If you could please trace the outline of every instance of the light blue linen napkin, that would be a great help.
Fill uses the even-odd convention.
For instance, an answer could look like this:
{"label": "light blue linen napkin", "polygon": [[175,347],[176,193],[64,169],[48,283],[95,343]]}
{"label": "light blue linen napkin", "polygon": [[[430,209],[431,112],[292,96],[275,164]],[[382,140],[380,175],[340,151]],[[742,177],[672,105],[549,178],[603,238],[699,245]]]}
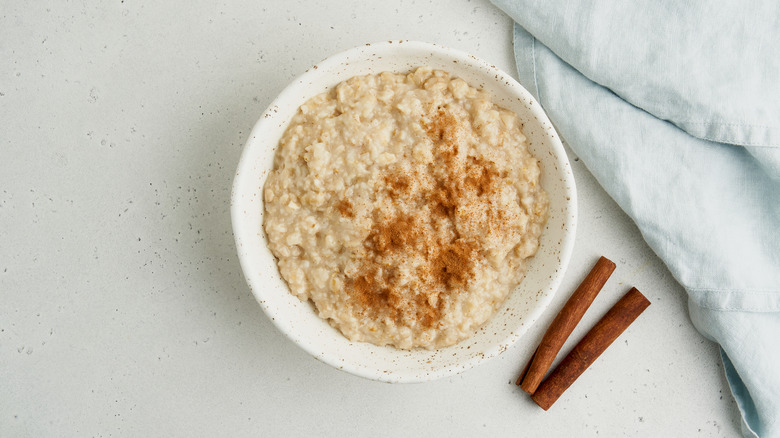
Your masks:
{"label": "light blue linen napkin", "polygon": [[563,137],[616,202],[637,224],[643,236],[689,294],[689,313],[697,330],[720,345],[726,376],[742,414],[744,436],[780,437],[780,3],[773,1],[754,2],[660,1],[629,2],[540,0],[492,0],[515,20],[514,46],[520,82],[536,96]]}

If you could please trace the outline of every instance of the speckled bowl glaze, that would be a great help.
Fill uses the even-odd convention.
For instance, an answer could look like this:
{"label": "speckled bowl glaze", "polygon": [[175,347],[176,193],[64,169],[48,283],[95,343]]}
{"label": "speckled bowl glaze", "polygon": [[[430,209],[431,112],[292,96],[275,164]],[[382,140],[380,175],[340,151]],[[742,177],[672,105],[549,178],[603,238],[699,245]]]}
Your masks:
{"label": "speckled bowl glaze", "polygon": [[[361,46],[330,57],[309,69],[284,90],[265,112],[254,127],[241,156],[233,186],[231,211],[233,228],[240,262],[250,288],[266,314],[285,335],[316,358],[339,369],[367,378],[388,382],[423,382],[459,373],[501,353],[521,338],[546,308],[557,290],[565,271],[573,247],[577,216],[575,183],[567,156],[553,127],[540,106],[528,92],[510,76],[486,62],[466,53],[433,44],[407,41],[390,41]],[[407,351],[364,343],[351,342],[317,315],[311,303],[301,301],[290,293],[277,268],[275,259],[268,248],[262,226],[264,213],[262,187],[271,168],[278,141],[299,106],[310,98],[353,76],[387,71],[406,72],[423,65],[445,70],[488,92],[497,104],[515,112],[523,122],[530,148],[542,164],[542,183],[550,197],[550,216],[537,255],[530,261],[525,279],[493,317],[471,337],[454,346],[433,351],[421,349]]]}

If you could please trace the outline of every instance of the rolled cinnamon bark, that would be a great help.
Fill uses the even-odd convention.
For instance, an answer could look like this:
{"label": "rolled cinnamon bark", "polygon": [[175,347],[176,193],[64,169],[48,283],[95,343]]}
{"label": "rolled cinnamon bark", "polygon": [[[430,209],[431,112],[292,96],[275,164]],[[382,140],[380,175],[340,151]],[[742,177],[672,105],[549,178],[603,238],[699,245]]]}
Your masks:
{"label": "rolled cinnamon bark", "polygon": [[649,300],[635,288],[631,288],[584,337],[562,361],[545,381],[538,388],[531,398],[544,410],[548,410],[552,405],[573,383],[650,304]]}
{"label": "rolled cinnamon bark", "polygon": [[543,337],[540,344],[516,382],[525,391],[530,394],[534,394],[558,353],[584,314],[615,269],[615,264],[604,256],[600,258],[590,272],[575,291],[555,318]]}

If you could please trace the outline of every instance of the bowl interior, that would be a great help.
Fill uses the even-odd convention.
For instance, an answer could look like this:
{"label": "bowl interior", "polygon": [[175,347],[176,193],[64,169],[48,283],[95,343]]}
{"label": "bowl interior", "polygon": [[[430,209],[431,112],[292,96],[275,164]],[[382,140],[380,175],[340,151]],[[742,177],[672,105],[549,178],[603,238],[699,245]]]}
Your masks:
{"label": "bowl interior", "polygon": [[[277,327],[291,339],[318,359],[336,367],[364,377],[390,382],[413,382],[430,380],[463,371],[503,351],[520,338],[548,305],[560,283],[572,250],[576,220],[576,195],[573,176],[564,150],[551,124],[533,97],[513,79],[493,66],[468,54],[427,43],[399,41],[362,46],[330,57],[306,72],[285,89],[262,116],[251,133],[242,155],[234,182],[231,211],[238,253],[245,277],[259,303]],[[387,71],[406,72],[423,65],[445,70],[492,95],[494,103],[516,112],[523,122],[530,149],[542,164],[542,183],[550,198],[550,216],[541,240],[539,251],[529,264],[525,279],[494,316],[473,336],[452,347],[433,351],[419,349],[406,351],[364,343],[352,343],[318,316],[310,302],[302,302],[291,294],[280,275],[274,258],[267,246],[262,226],[263,216],[262,186],[271,168],[278,141],[299,106],[308,99],[353,76]]]}

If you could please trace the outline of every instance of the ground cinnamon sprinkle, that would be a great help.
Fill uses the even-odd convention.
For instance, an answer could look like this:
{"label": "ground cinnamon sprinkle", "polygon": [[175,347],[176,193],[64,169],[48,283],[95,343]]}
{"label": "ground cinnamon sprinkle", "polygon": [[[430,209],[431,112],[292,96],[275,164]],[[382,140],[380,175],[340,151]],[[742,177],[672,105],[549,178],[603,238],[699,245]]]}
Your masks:
{"label": "ground cinnamon sprinkle", "polygon": [[445,284],[448,288],[463,287],[472,275],[472,271],[474,266],[474,259],[478,247],[474,243],[466,241],[462,239],[458,239],[452,243],[440,248],[437,255],[433,261],[433,272],[438,283]]}
{"label": "ground cinnamon sprinkle", "polygon": [[[356,279],[348,281],[348,288],[352,293],[352,297],[365,309],[367,309],[374,317],[381,309],[391,310],[395,310],[391,303],[397,302],[397,297],[391,296],[390,289],[384,284],[385,282],[377,280],[377,276],[381,275],[379,268],[375,263],[370,263],[362,273]],[[391,316],[396,317],[395,312]]]}
{"label": "ground cinnamon sprinkle", "polygon": [[407,176],[399,174],[392,174],[385,177],[384,180],[387,186],[388,193],[391,199],[395,200],[404,193],[408,192],[409,188],[409,180]]}
{"label": "ground cinnamon sprinkle", "polygon": [[[429,139],[433,144],[436,166],[429,166],[425,176],[433,181],[427,189],[421,189],[423,176],[414,173],[395,171],[384,177],[386,193],[392,202],[416,202],[419,207],[419,215],[398,215],[375,222],[364,243],[368,255],[355,278],[347,280],[345,289],[365,314],[377,320],[389,318],[399,325],[419,325],[425,328],[436,328],[444,314],[449,297],[466,289],[480,261],[482,248],[478,240],[459,236],[454,222],[474,213],[473,197],[493,193],[501,177],[494,164],[473,156],[463,157],[459,155],[463,126],[459,120],[443,108],[438,108],[422,121]],[[413,258],[423,261],[411,285],[394,272],[397,262]],[[442,233],[442,221],[446,221],[454,233]],[[487,217],[491,223],[502,217],[489,211]]]}
{"label": "ground cinnamon sprinkle", "polygon": [[371,247],[376,254],[381,255],[390,252],[395,252],[407,249],[414,249],[418,240],[420,239],[421,232],[420,227],[415,226],[414,219],[408,216],[399,216],[388,222],[377,224],[372,228],[368,238]]}
{"label": "ground cinnamon sprinkle", "polygon": [[350,201],[346,199],[343,199],[336,204],[336,208],[342,216],[349,218],[353,218],[354,216],[353,207]]}
{"label": "ground cinnamon sprinkle", "polygon": [[477,195],[480,196],[493,191],[496,182],[500,175],[494,166],[487,166],[479,160],[474,157],[469,157],[469,167],[465,181],[466,185],[473,187],[477,191]]}
{"label": "ground cinnamon sprinkle", "polygon": [[440,108],[432,115],[430,122],[425,125],[428,136],[435,144],[439,157],[443,160],[448,170],[452,171],[454,166],[454,161],[459,151],[459,140],[458,131],[461,126],[460,122],[451,114]]}

